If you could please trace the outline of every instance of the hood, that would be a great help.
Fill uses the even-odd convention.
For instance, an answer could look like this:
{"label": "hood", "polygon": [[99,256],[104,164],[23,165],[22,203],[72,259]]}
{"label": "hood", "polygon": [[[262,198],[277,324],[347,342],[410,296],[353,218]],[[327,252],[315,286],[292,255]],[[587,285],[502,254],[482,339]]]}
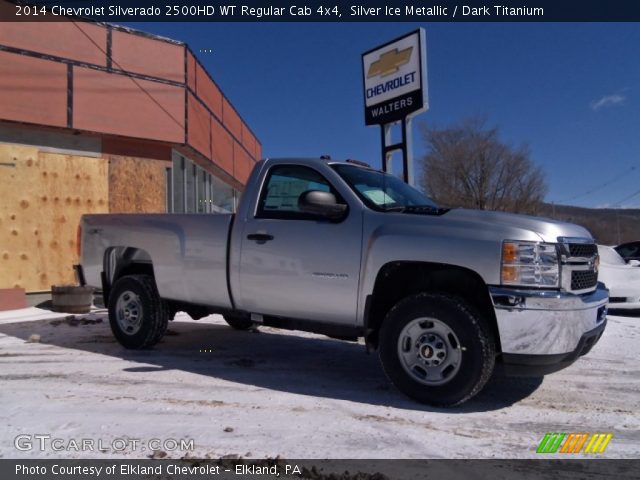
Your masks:
{"label": "hood", "polygon": [[[493,211],[461,209],[453,209],[442,216],[448,220],[473,223],[481,225],[486,228],[488,226],[495,225],[500,230],[507,228],[516,228],[530,231],[535,233],[545,242],[554,243],[558,242],[558,237],[566,237],[593,238],[587,229],[578,225],[541,217],[501,212]],[[512,240],[519,240],[517,237]]]}

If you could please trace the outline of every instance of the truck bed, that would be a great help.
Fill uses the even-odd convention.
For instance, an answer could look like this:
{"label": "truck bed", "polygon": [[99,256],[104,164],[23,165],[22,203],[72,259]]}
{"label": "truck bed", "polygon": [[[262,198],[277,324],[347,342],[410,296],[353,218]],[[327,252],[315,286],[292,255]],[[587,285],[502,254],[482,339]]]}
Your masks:
{"label": "truck bed", "polygon": [[102,214],[84,216],[82,222],[82,264],[87,284],[101,289],[101,272],[112,276],[111,266],[116,264],[116,260],[124,255],[131,258],[134,263],[152,264],[159,293],[162,298],[171,299],[226,308],[232,308],[227,283],[227,248],[230,229],[234,218],[234,214]]}

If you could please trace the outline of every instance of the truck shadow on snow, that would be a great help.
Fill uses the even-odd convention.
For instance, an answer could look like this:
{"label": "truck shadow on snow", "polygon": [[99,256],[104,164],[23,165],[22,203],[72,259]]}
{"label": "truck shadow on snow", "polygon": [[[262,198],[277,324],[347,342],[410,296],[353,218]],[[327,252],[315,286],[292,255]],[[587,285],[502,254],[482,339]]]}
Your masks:
{"label": "truck shadow on snow", "polygon": [[[499,364],[493,378],[478,396],[459,407],[445,409],[422,405],[406,397],[395,389],[385,377],[376,354],[366,355],[363,345],[335,340],[321,336],[266,329],[255,332],[236,331],[223,324],[200,323],[180,321],[170,322],[168,334],[153,349],[136,351],[125,349],[112,338],[107,319],[104,315],[100,323],[40,321],[0,325],[0,334],[27,340],[34,332],[41,336],[40,343],[114,357],[145,365],[122,368],[127,372],[140,374],[141,379],[152,381],[155,373],[170,370],[177,370],[251,386],[296,394],[334,399],[413,410],[453,413],[467,413],[502,409],[531,395],[542,383],[543,377],[523,378],[510,378],[503,375]],[[215,385],[211,391],[215,396]]]}

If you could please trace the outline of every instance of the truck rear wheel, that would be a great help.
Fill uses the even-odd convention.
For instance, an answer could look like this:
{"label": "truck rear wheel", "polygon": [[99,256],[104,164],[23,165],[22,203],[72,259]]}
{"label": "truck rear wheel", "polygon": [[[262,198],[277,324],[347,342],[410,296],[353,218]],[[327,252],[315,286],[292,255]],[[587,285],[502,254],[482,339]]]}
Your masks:
{"label": "truck rear wheel", "polygon": [[393,384],[401,391],[410,397],[423,403],[438,406],[450,406],[462,403],[476,395],[484,386],[492,374],[495,362],[495,343],[490,330],[483,318],[472,310],[461,298],[442,294],[421,293],[401,300],[388,312],[381,327],[379,354],[384,371]]}
{"label": "truck rear wheel", "polygon": [[110,327],[114,335],[120,344],[129,349],[141,349],[153,346],[162,338],[167,329],[169,315],[165,304],[159,296],[154,279],[147,275],[129,275],[122,277],[115,282],[109,296],[108,307]]}
{"label": "truck rear wheel", "polygon": [[248,316],[223,315],[223,317],[226,322],[230,326],[234,329],[239,330],[248,330],[252,328],[254,324]]}

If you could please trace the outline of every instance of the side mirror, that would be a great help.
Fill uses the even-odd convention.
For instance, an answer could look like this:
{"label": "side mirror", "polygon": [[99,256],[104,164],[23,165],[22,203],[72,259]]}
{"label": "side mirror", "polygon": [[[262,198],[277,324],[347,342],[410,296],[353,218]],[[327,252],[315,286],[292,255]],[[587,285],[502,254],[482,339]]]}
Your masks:
{"label": "side mirror", "polygon": [[338,220],[343,217],[347,210],[347,205],[337,203],[336,197],[332,193],[314,190],[309,190],[302,193],[298,199],[298,206],[301,212],[318,215],[331,220]]}
{"label": "side mirror", "polygon": [[636,267],[640,266],[640,260],[632,259],[628,261],[628,264],[632,266]]}

